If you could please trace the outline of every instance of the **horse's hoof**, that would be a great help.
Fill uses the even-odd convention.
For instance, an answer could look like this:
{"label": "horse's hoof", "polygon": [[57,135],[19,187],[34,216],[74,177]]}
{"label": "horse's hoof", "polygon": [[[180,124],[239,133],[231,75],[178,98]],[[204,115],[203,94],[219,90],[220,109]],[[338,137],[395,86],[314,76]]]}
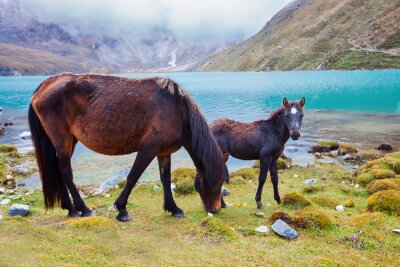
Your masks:
{"label": "horse's hoof", "polygon": [[278,205],[281,204],[281,200],[280,199],[276,199],[276,201]]}
{"label": "horse's hoof", "polygon": [[121,214],[120,212],[116,218],[118,221],[123,222],[127,222],[132,220],[132,217],[126,212],[122,212]]}
{"label": "horse's hoof", "polygon": [[227,208],[227,206],[225,202],[222,202],[221,204],[221,208]]}
{"label": "horse's hoof", "polygon": [[81,215],[81,217],[93,217],[94,216],[94,212],[91,210],[87,210],[89,211],[83,211]]}
{"label": "horse's hoof", "polygon": [[263,205],[260,200],[259,202],[258,200],[257,205],[258,210],[259,209],[263,209]]}
{"label": "horse's hoof", "polygon": [[80,217],[82,213],[80,213],[82,212],[77,210],[73,209],[75,210],[69,210],[68,215],[68,216],[73,217]]}
{"label": "horse's hoof", "polygon": [[179,209],[177,210],[176,210],[172,212],[172,216],[178,218],[184,218],[185,216],[183,211]]}

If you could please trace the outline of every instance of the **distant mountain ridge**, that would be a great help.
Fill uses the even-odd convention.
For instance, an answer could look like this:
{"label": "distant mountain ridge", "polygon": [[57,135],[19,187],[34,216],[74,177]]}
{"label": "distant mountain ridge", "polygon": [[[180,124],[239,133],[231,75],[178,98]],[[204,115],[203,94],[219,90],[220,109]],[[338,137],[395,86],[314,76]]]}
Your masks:
{"label": "distant mountain ridge", "polygon": [[130,38],[121,39],[78,32],[67,31],[68,26],[54,23],[43,23],[34,18],[24,6],[22,0],[0,1],[0,75],[45,75],[57,73],[61,71],[84,72],[115,72],[146,71],[164,69],[185,69],[202,60],[212,54],[223,49],[220,45],[192,44],[180,43],[172,33],[161,29],[145,39],[137,40]]}
{"label": "distant mountain ridge", "polygon": [[400,68],[400,1],[386,0],[296,0],[289,4],[274,16],[259,33],[239,44],[233,46],[205,60],[199,69],[203,71],[254,71],[287,70],[338,69],[375,69]]}

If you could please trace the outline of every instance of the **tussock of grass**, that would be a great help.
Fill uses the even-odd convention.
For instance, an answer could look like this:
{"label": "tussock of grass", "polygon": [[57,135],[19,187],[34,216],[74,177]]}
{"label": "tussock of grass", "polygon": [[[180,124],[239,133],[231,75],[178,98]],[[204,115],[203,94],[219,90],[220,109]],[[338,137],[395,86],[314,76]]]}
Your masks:
{"label": "tussock of grass", "polygon": [[284,206],[288,206],[294,208],[303,208],[307,206],[311,205],[311,202],[308,200],[301,194],[297,192],[290,192],[292,193],[285,194],[282,199],[282,203]]}
{"label": "tussock of grass", "polygon": [[0,153],[7,153],[14,152],[18,152],[17,147],[13,145],[3,144],[1,145],[0,146]]}
{"label": "tussock of grass", "polygon": [[187,180],[180,180],[177,184],[176,182],[176,186],[174,190],[175,192],[176,193],[180,195],[185,195],[195,193],[194,182],[195,181],[191,180],[185,179]]}
{"label": "tussock of grass", "polygon": [[230,177],[241,177],[245,180],[253,180],[258,179],[259,172],[260,171],[254,168],[242,168],[238,170],[232,173],[231,173]]}
{"label": "tussock of grass", "polygon": [[313,203],[321,207],[329,208],[332,209],[336,207],[339,204],[338,201],[330,197],[324,196],[314,196],[316,197],[312,197],[311,199]]}
{"label": "tussock of grass", "polygon": [[358,153],[358,149],[355,147],[351,145],[347,144],[340,144],[339,147],[339,154],[343,155],[348,154],[354,154]]}
{"label": "tussock of grass", "polygon": [[325,187],[321,185],[308,185],[304,187],[302,191],[304,192],[302,193],[309,194],[314,193],[322,191],[326,190],[325,189]]}
{"label": "tussock of grass", "polygon": [[178,183],[183,180],[188,180],[194,181],[194,179],[196,175],[196,170],[191,168],[181,167],[183,168],[178,168],[172,172],[171,179],[172,182],[177,183]]}
{"label": "tussock of grass", "polygon": [[270,222],[273,223],[277,220],[279,219],[289,224],[291,224],[292,220],[288,213],[281,211],[276,211],[272,213],[269,219]]}
{"label": "tussock of grass", "polygon": [[400,179],[396,178],[391,178],[393,179],[386,179],[378,180],[370,182],[367,186],[367,189],[370,194],[373,194],[379,191],[387,190],[392,189],[396,190],[400,190]]}
{"label": "tussock of grass", "polygon": [[201,221],[200,226],[206,228],[206,235],[208,236],[220,238],[221,237],[231,240],[236,238],[236,234],[235,230],[225,223],[220,219],[213,217],[206,217]]}
{"label": "tussock of grass", "polygon": [[399,215],[400,213],[400,191],[394,190],[390,189],[392,190],[386,190],[377,192],[370,196],[367,201],[368,210],[371,211],[380,211],[385,212],[389,214]]}
{"label": "tussock of grass", "polygon": [[333,225],[333,223],[329,216],[324,213],[323,211],[311,208],[307,208],[307,209],[300,210],[295,213],[297,217],[293,218],[292,223],[295,227],[300,228],[316,228],[325,229]]}

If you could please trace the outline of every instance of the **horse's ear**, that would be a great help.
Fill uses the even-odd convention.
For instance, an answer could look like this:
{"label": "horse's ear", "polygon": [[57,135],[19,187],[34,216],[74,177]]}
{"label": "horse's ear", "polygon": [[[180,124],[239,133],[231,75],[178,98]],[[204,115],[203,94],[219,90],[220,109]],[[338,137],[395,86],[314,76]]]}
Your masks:
{"label": "horse's ear", "polygon": [[289,103],[287,99],[286,98],[285,96],[283,100],[283,105],[286,107],[288,107]]}
{"label": "horse's ear", "polygon": [[305,97],[303,97],[300,102],[300,104],[303,108],[305,104]]}
{"label": "horse's ear", "polygon": [[230,153],[229,155],[229,153],[225,153],[223,156],[223,160],[225,164],[227,161],[228,161]]}

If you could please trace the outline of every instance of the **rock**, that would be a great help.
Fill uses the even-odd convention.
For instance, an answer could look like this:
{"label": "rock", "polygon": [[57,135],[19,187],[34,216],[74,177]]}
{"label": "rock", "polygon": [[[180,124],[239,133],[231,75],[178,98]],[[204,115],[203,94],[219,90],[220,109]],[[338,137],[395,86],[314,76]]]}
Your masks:
{"label": "rock", "polygon": [[26,216],[29,212],[30,210],[28,205],[22,204],[13,204],[10,208],[8,212],[9,216]]}
{"label": "rock", "polygon": [[102,196],[106,198],[110,198],[111,197],[110,194],[106,193],[103,193]]}
{"label": "rock", "polygon": [[227,196],[231,194],[230,190],[223,186],[221,189],[221,192],[223,196]]}
{"label": "rock", "polygon": [[6,190],[4,187],[0,187],[0,194],[4,194]]}
{"label": "rock", "polygon": [[396,234],[400,234],[400,229],[396,229],[392,230],[392,232]]}
{"label": "rock", "polygon": [[86,195],[82,192],[80,191],[79,193],[82,199],[84,199],[88,198],[87,195]]}
{"label": "rock", "polygon": [[25,131],[23,132],[18,136],[22,139],[25,140],[29,140],[31,137],[31,133],[29,131]]}
{"label": "rock", "polygon": [[313,178],[312,179],[308,179],[304,181],[304,184],[309,185],[316,184],[317,180]]}
{"label": "rock", "polygon": [[156,191],[160,188],[159,187],[158,185],[154,185],[153,188],[154,191]]}
{"label": "rock", "polygon": [[296,147],[292,146],[288,146],[284,149],[288,152],[293,153],[298,151],[298,149]]}
{"label": "rock", "polygon": [[315,154],[314,152],[314,156],[316,159],[320,159],[322,157],[321,153],[317,152]]}
{"label": "rock", "polygon": [[345,161],[353,160],[353,157],[351,155],[347,154],[338,158],[340,159],[338,160]]}
{"label": "rock", "polygon": [[29,171],[27,168],[20,166],[16,167],[15,167],[13,171],[14,173],[22,175],[26,175],[30,172]]}
{"label": "rock", "polygon": [[208,217],[213,217],[213,214],[209,212],[208,215]]}
{"label": "rock", "polygon": [[255,231],[260,233],[267,234],[269,233],[269,228],[267,226],[263,225],[260,226],[255,229]]}
{"label": "rock", "polygon": [[377,147],[375,148],[378,150],[386,151],[390,151],[394,149],[393,148],[390,144],[382,144]]}
{"label": "rock", "polygon": [[335,151],[331,151],[330,154],[331,155],[334,157],[338,157],[339,155],[339,150],[333,150]]}
{"label": "rock", "polygon": [[338,207],[337,205],[335,209],[340,212],[343,212],[344,210],[344,206],[342,205],[338,205]]}
{"label": "rock", "polygon": [[116,209],[115,205],[113,205],[109,207],[108,210],[108,211],[112,211],[116,210]]}
{"label": "rock", "polygon": [[1,205],[8,205],[12,202],[11,201],[10,199],[5,199],[1,201],[0,204]]}
{"label": "rock", "polygon": [[297,231],[290,227],[287,223],[282,220],[278,219],[278,220],[274,222],[274,223],[271,227],[274,232],[283,237],[287,238],[292,239],[296,238],[298,234]]}
{"label": "rock", "polygon": [[3,135],[4,134],[6,129],[2,127],[0,127],[0,135]]}
{"label": "rock", "polygon": [[298,178],[300,176],[296,174],[293,175],[294,178]]}
{"label": "rock", "polygon": [[0,215],[0,222],[3,218],[3,215]]}
{"label": "rock", "polygon": [[361,186],[358,184],[357,184],[353,187],[357,189]]}
{"label": "rock", "polygon": [[13,122],[5,122],[4,125],[6,127],[14,125],[13,124]]}
{"label": "rock", "polygon": [[261,212],[257,212],[254,214],[258,217],[266,218],[264,217],[266,217],[265,213]]}

